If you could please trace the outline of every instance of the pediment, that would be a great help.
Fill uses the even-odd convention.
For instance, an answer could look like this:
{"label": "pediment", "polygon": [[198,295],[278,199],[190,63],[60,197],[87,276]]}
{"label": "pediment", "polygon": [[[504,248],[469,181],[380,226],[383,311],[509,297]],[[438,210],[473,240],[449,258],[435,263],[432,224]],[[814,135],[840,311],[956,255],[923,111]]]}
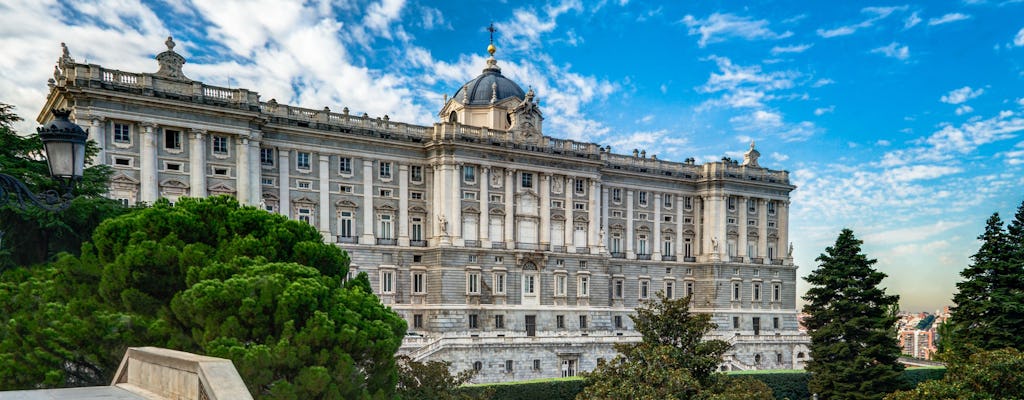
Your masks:
{"label": "pediment", "polygon": [[577,216],[574,218],[574,222],[586,222],[590,221],[587,218],[587,217],[580,215],[582,216]]}
{"label": "pediment", "polygon": [[556,221],[565,221],[565,216],[560,214],[556,214],[551,216],[551,220]]}
{"label": "pediment", "polygon": [[276,201],[280,199],[279,198],[275,193],[271,192],[263,192],[262,194],[262,198],[266,200]]}
{"label": "pediment", "polygon": [[235,192],[235,188],[231,186],[224,183],[216,183],[218,184],[211,185],[208,189],[209,192],[222,193],[231,193]]}
{"label": "pediment", "polygon": [[394,204],[390,202],[386,202],[374,208],[377,210],[388,211],[395,211],[398,209],[397,208]]}
{"label": "pediment", "polygon": [[490,215],[505,215],[505,213],[503,209],[501,208],[491,208],[489,212]]}
{"label": "pediment", "polygon": [[311,204],[316,204],[316,201],[305,196],[303,196],[294,200],[293,199],[293,203],[299,204],[300,203],[313,205]]}
{"label": "pediment", "polygon": [[358,207],[356,203],[350,200],[346,199],[342,199],[335,202],[335,206],[340,207],[354,208]]}
{"label": "pediment", "polygon": [[427,213],[427,210],[422,207],[418,206],[411,206],[408,211],[411,213],[419,213],[423,214]]}
{"label": "pediment", "polygon": [[168,179],[161,182],[160,186],[164,188],[178,188],[185,189],[190,186],[179,180],[173,179]]}
{"label": "pediment", "polygon": [[137,184],[140,182],[139,180],[131,177],[123,173],[119,173],[115,175],[110,178],[112,183]]}

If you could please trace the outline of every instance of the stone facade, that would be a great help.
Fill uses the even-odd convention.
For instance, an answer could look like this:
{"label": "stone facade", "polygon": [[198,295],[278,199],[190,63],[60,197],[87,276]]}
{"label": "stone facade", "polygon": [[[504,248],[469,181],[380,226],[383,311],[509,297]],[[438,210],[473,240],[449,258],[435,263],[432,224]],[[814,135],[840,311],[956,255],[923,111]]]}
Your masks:
{"label": "stone facade", "polygon": [[392,121],[388,118],[301,108],[259,99],[257,92],[211,86],[188,79],[180,70],[184,61],[168,38],[168,50],[158,55],[159,73],[130,73],[77,62],[67,53],[58,60],[48,100],[37,120],[45,124],[50,108],[71,108],[75,119],[102,148],[98,161],[114,167],[110,196],[129,204],[183,196],[234,195],[242,202],[312,224],[351,255],[351,274],[367,272],[380,299],[409,321],[409,332],[401,351],[419,360],[446,359],[457,369],[479,369],[476,381],[485,382],[571,375],[594,367],[598,359],[614,357],[614,343],[639,340],[629,316],[633,308],[663,290],[672,298],[692,294],[692,310],[711,314],[719,327],[712,336],[735,344],[722,363],[722,369],[802,368],[809,340],[796,329],[796,271],[788,244],[789,173],[759,167],[753,142],[742,163],[728,159],[702,164],[661,160],[637,150],[624,156],[597,144],[545,137],[535,95],[502,76],[492,52],[482,75],[460,88],[439,113],[441,121],[428,127]]}

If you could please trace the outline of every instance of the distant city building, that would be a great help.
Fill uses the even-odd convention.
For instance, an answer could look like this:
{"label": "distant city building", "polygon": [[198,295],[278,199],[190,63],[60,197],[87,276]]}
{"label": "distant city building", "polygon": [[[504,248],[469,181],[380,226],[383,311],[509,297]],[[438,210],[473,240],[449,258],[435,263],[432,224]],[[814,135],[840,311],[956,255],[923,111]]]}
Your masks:
{"label": "distant city building", "polygon": [[949,318],[949,307],[942,309],[933,314],[923,312],[915,314],[905,313],[900,314],[897,328],[900,345],[902,349],[902,353],[911,357],[928,360],[932,360],[937,351],[938,335],[938,327]]}
{"label": "distant city building", "polygon": [[639,149],[622,155],[600,145],[545,136],[537,95],[502,75],[492,48],[482,74],[456,89],[439,112],[440,121],[426,127],[332,109],[309,109],[263,100],[252,90],[212,86],[188,79],[181,69],[185,62],[169,37],[156,73],[134,73],[74,61],[66,47],[57,64],[46,105],[36,120],[45,125],[51,108],[69,108],[101,148],[97,161],[115,169],[108,195],[127,204],[223,194],[312,225],[351,255],[350,274],[368,272],[375,294],[408,321],[409,332],[400,351],[418,360],[448,360],[456,370],[475,369],[478,383],[576,375],[615,355],[613,344],[640,340],[628,315],[660,291],[672,299],[692,295],[692,311],[711,314],[718,327],[709,338],[726,340],[734,346],[719,366],[723,370],[802,368],[807,358],[808,336],[798,331],[796,300],[797,275],[789,242],[790,179],[787,172],[760,167],[753,142],[741,162],[728,159],[703,164],[662,160]]}

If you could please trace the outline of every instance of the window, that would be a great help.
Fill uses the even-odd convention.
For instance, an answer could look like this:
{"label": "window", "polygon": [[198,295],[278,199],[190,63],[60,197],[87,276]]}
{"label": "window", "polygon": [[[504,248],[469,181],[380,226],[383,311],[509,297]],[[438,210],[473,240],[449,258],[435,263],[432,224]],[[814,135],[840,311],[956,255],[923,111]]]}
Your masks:
{"label": "window", "polygon": [[587,269],[587,261],[585,260],[580,260],[578,266],[579,264],[579,269],[584,270],[582,269]]}
{"label": "window", "polygon": [[503,262],[503,256],[495,256],[494,258],[494,262],[499,264]]}
{"label": "window", "polygon": [[311,168],[310,157],[310,153],[306,152],[298,152],[296,158],[296,169],[303,169],[308,170]]}
{"label": "window", "polygon": [[573,207],[574,210],[586,210],[587,208],[587,203],[585,202],[574,202]]}
{"label": "window", "polygon": [[423,326],[423,315],[421,314],[414,314],[413,317],[413,328],[417,329],[421,329]]}
{"label": "window", "polygon": [[165,163],[165,169],[171,171],[181,171],[182,164],[178,163],[172,163],[169,162]]}
{"label": "window", "polygon": [[586,193],[585,192],[585,184],[586,182],[582,179],[575,179],[574,182],[574,188],[576,193],[581,195]]}
{"label": "window", "polygon": [[772,300],[773,302],[777,302],[781,301],[781,284],[773,284],[772,293]]}
{"label": "window", "polygon": [[671,238],[667,238],[663,240],[663,247],[662,251],[663,255],[668,256],[672,256],[673,254],[674,246],[674,242]]}
{"label": "window", "polygon": [[567,292],[567,276],[563,274],[559,274],[555,276],[555,296],[565,296]]}
{"label": "window", "polygon": [[638,213],[637,215],[637,219],[642,221],[646,221],[648,218],[648,214],[646,213]]}
{"label": "window", "polygon": [[468,328],[471,329],[477,329],[478,327],[478,315],[476,314],[469,314],[468,317]]}
{"label": "window", "polygon": [[611,253],[622,253],[622,237],[621,233],[617,233],[612,233],[611,237],[610,250]]}
{"label": "window", "polygon": [[352,174],[352,159],[348,157],[340,157],[339,160],[339,174]]}
{"label": "window", "polygon": [[168,129],[164,130],[165,148],[169,150],[181,150],[181,132],[177,130],[172,130]]}
{"label": "window", "polygon": [[379,162],[379,179],[392,179],[392,162]]}
{"label": "window", "polygon": [[617,329],[622,329],[623,327],[623,320],[621,315],[615,315],[613,318],[614,327]]}
{"label": "window", "polygon": [[616,299],[623,299],[624,289],[624,283],[623,279],[615,279],[613,283],[613,297]]}
{"label": "window", "polygon": [[463,166],[463,180],[467,183],[474,183],[476,180],[475,167],[467,165],[468,166]]}
{"label": "window", "polygon": [[[307,189],[305,190],[311,189],[311,183],[312,182],[308,181],[298,180],[300,181],[296,181],[297,187],[299,189]],[[216,170],[215,173],[216,175]]]}
{"label": "window", "polygon": [[639,298],[644,300],[649,298],[649,287],[650,283],[649,280],[640,280],[639,287]]}
{"label": "window", "polygon": [[560,200],[554,200],[551,202],[552,208],[559,209],[563,208],[564,206],[564,202]]}
{"label": "window", "polygon": [[415,192],[409,192],[409,198],[412,200],[422,200],[424,195],[423,192],[417,192],[413,191]]}
{"label": "window", "polygon": [[506,274],[503,272],[498,272],[494,274],[494,294],[506,294]]}
{"label": "window", "polygon": [[622,218],[623,214],[624,213],[620,210],[614,210],[611,212],[611,216],[617,218]]}
{"label": "window", "polygon": [[694,293],[694,282],[688,280],[685,284],[685,291],[684,295],[687,296],[691,296],[691,300],[692,302],[692,297]]}
{"label": "window", "polygon": [[664,194],[663,197],[663,204],[665,208],[672,208],[672,195],[668,194]]}
{"label": "window", "polygon": [[505,363],[505,372],[509,373],[513,372],[513,360],[506,360]]}
{"label": "window", "polygon": [[783,362],[783,355],[780,353],[776,353],[776,361],[778,364],[782,364]]}
{"label": "window", "polygon": [[685,274],[689,276],[692,276],[693,274],[693,268],[686,268],[685,270]]}
{"label": "window", "polygon": [[539,371],[541,368],[541,362],[539,359],[535,359],[534,361],[533,359],[533,368],[535,371]]}
{"label": "window", "polygon": [[339,236],[345,238],[349,238],[353,237],[353,213],[350,211],[343,211],[340,213],[339,230]]}
{"label": "window", "polygon": [[129,124],[120,123],[113,123],[113,134],[114,142],[119,143],[131,143],[130,128]]}
{"label": "window", "polygon": [[384,294],[390,294],[394,292],[394,271],[388,270],[383,270],[380,275],[381,285],[381,292]]}
{"label": "window", "polygon": [[412,288],[414,294],[424,294],[426,293],[424,272],[417,272],[412,273]]}
{"label": "window", "polygon": [[619,188],[613,188],[612,191],[612,201],[615,203],[621,203],[622,197],[622,190]]}
{"label": "window", "polygon": [[639,191],[639,199],[638,201],[640,206],[647,206],[648,202],[647,197],[647,192],[643,191]]}
{"label": "window", "polygon": [[480,272],[467,272],[467,294],[480,294]]}
{"label": "window", "polygon": [[761,283],[756,282],[752,284],[752,293],[753,301],[761,301]]}
{"label": "window", "polygon": [[339,191],[342,193],[353,193],[353,186],[349,185],[339,185]]}
{"label": "window", "polygon": [[731,218],[727,218],[727,223],[730,224],[736,224],[737,222],[736,218],[735,218],[729,217]]}
{"label": "window", "polygon": [[588,320],[587,315],[580,315],[579,318],[579,328],[582,329],[586,329],[588,326]]}
{"label": "window", "polygon": [[649,249],[647,235],[638,235],[637,238],[638,239],[637,254],[646,255],[650,254]]}
{"label": "window", "polygon": [[672,215],[664,215],[663,218],[663,222],[673,222],[674,219]]}
{"label": "window", "polygon": [[468,261],[471,263],[477,263],[478,261],[478,256],[476,255],[471,255],[473,254],[469,255],[468,256]]}
{"label": "window", "polygon": [[491,202],[501,203],[503,200],[503,199],[502,195],[498,194],[491,194],[489,200]]}
{"label": "window", "polygon": [[735,211],[736,209],[736,198],[732,196],[729,196],[727,202],[729,211]]}
{"label": "window", "polygon": [[524,188],[532,188],[533,182],[533,175],[534,174],[525,172],[521,174],[521,187]]}
{"label": "window", "polygon": [[773,328],[776,329],[780,329],[780,321],[779,317],[773,317]]}
{"label": "window", "polygon": [[393,191],[390,189],[380,189],[379,192],[379,196],[382,197],[388,198],[393,197]]}
{"label": "window", "polygon": [[556,315],[556,328],[559,329],[564,329],[565,327],[565,322],[564,315]]}
{"label": "window", "polygon": [[380,228],[379,237],[382,239],[392,239],[392,216],[388,214],[380,215]]}
{"label": "window", "polygon": [[495,329],[504,329],[504,316],[502,315],[495,315],[494,325]]}
{"label": "window", "polygon": [[771,228],[775,228],[776,226],[776,225],[775,221],[768,221],[768,227]]}
{"label": "window", "polygon": [[466,200],[476,200],[477,198],[477,192],[471,191],[467,191],[463,192],[463,199]]}
{"label": "window", "polygon": [[753,219],[749,219],[751,220],[748,220],[748,226],[755,226],[757,225],[757,221]]}
{"label": "window", "polygon": [[748,213],[755,213],[756,211],[756,201],[752,199],[748,199],[747,202],[748,209]]}
{"label": "window", "polygon": [[580,276],[578,280],[578,297],[589,297],[589,276]]}
{"label": "window", "polygon": [[688,210],[691,209],[692,209],[692,197],[688,196],[684,197],[684,208]]}
{"label": "window", "polygon": [[261,165],[268,166],[274,166],[274,149],[270,148],[260,148],[260,159]]}
{"label": "window", "polygon": [[423,167],[418,165],[410,166],[410,180],[414,182],[423,182]]}
{"label": "window", "polygon": [[691,217],[684,217],[683,222],[687,224],[692,224],[692,220],[693,221]]}
{"label": "window", "polygon": [[221,136],[212,136],[213,144],[213,153],[218,154],[228,154],[228,144],[227,137]]}
{"label": "window", "polygon": [[665,294],[666,298],[670,299],[674,299],[674,281],[666,281],[665,284]]}
{"label": "window", "polygon": [[733,283],[732,300],[736,301],[740,300],[741,296],[740,291],[740,283],[736,282]]}
{"label": "window", "polygon": [[423,227],[422,218],[418,217],[412,217],[411,220],[411,233],[410,240],[415,241],[423,241]]}
{"label": "window", "polygon": [[769,215],[774,215],[776,212],[775,201],[768,201],[767,204],[767,211]]}
{"label": "window", "polygon": [[310,223],[311,223],[311,219],[312,211],[310,208],[300,208],[296,211],[298,211],[298,220],[303,222]]}
{"label": "window", "polygon": [[477,372],[481,371],[482,369],[482,363],[479,361],[475,361],[473,364],[473,370]]}

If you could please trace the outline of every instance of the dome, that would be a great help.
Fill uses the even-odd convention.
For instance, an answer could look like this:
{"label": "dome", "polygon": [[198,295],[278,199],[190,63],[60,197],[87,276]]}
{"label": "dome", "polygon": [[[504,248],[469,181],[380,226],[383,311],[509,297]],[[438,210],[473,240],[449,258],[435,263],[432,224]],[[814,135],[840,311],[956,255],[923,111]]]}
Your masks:
{"label": "dome", "polygon": [[519,85],[502,75],[500,69],[492,57],[488,61],[488,66],[484,68],[483,73],[461,87],[452,98],[453,100],[464,103],[464,105],[487,105],[491,104],[493,98],[495,102],[501,101],[510,97],[525,98],[525,93]]}

